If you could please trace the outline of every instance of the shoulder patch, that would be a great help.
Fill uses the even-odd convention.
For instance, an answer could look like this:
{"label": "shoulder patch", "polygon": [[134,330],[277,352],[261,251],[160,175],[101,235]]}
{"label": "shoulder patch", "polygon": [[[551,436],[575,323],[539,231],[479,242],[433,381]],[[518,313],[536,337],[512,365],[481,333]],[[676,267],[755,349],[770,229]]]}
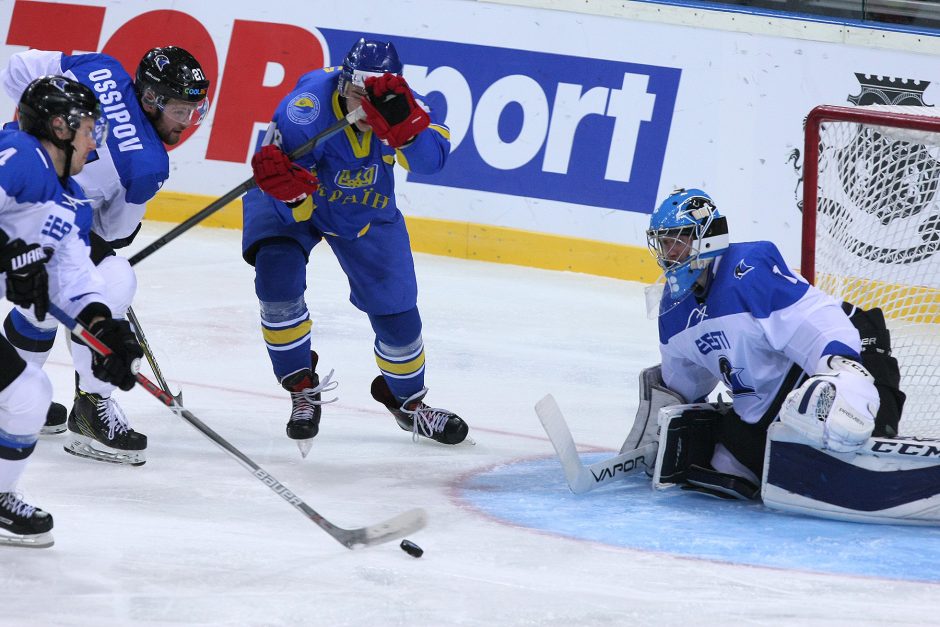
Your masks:
{"label": "shoulder patch", "polygon": [[296,124],[301,125],[306,125],[311,123],[316,120],[320,112],[321,107],[318,98],[313,94],[309,92],[304,92],[293,97],[289,102],[286,108],[286,112],[290,120]]}
{"label": "shoulder patch", "polygon": [[733,273],[735,279],[741,279],[749,272],[754,269],[754,266],[748,265],[742,257],[734,269]]}

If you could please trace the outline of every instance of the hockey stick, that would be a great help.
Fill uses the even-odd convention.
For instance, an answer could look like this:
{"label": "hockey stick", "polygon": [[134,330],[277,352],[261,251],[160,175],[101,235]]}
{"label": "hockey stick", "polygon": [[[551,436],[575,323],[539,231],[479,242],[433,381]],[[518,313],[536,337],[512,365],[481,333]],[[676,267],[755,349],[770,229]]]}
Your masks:
{"label": "hockey stick", "polygon": [[132,307],[129,307],[127,313],[128,318],[134,328],[135,335],[143,350],[147,360],[161,389],[168,394],[170,394],[178,404],[182,404],[182,390],[177,395],[173,395],[166,381],[163,376],[155,357],[144,334],[139,321]]}
{"label": "hockey stick", "polygon": [[[178,225],[162,236],[129,258],[129,263],[133,266],[163,247],[170,242],[250,190],[256,185],[253,177],[242,183]],[[295,160],[312,150],[319,144],[366,116],[364,112],[360,106],[346,115],[288,154],[290,160]]]}
{"label": "hockey stick", "polygon": [[[136,378],[139,385],[221,448],[234,457],[258,479],[340,543],[350,549],[369,546],[400,538],[424,527],[427,521],[426,513],[420,508],[413,509],[375,525],[353,529],[346,529],[336,526],[310,507],[299,497],[186,409],[169,394],[138,372]],[[52,303],[49,303],[49,312],[95,352],[103,356],[111,355],[111,350],[80,324]]]}
{"label": "hockey stick", "polygon": [[549,393],[535,405],[535,410],[560,460],[570,490],[576,494],[584,493],[620,477],[642,465],[652,469],[656,457],[657,443],[651,443],[644,446],[586,466],[580,460],[573,438],[561,411],[554,398]]}

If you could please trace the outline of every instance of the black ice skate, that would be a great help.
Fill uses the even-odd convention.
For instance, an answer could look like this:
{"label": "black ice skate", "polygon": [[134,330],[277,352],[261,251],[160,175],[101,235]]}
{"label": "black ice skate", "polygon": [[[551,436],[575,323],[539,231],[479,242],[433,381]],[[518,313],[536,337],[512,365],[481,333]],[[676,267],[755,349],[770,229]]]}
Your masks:
{"label": "black ice skate", "polygon": [[306,457],[312,445],[313,438],[317,435],[322,411],[321,405],[336,401],[336,397],[323,402],[321,393],[335,389],[338,384],[332,380],[333,370],[321,382],[315,370],[318,359],[316,352],[311,352],[311,368],[298,371],[285,377],[281,382],[282,387],[291,393],[292,409],[286,429],[287,436],[296,441],[302,457]]}
{"label": "black ice skate", "polygon": [[145,464],[145,450],[147,446],[147,435],[136,432],[129,427],[127,420],[118,404],[112,398],[103,398],[99,395],[78,390],[72,409],[68,417],[68,426],[70,441],[63,447],[68,452],[78,456],[106,462],[139,466]]}
{"label": "black ice skate", "polygon": [[454,445],[463,442],[467,437],[469,429],[465,421],[454,413],[447,410],[431,407],[422,402],[427,392],[427,387],[403,401],[399,401],[391,392],[383,376],[379,375],[372,383],[371,392],[374,399],[384,405],[392,413],[401,429],[412,432],[414,441],[421,436],[446,444]]}
{"label": "black ice skate", "polygon": [[45,422],[40,431],[40,435],[53,435],[65,432],[67,428],[67,411],[64,405],[54,402],[52,402],[47,414]]}
{"label": "black ice skate", "polygon": [[54,545],[53,537],[50,532],[53,527],[53,518],[49,513],[23,502],[19,496],[12,492],[0,493],[0,545],[7,545],[34,548],[45,548]]}

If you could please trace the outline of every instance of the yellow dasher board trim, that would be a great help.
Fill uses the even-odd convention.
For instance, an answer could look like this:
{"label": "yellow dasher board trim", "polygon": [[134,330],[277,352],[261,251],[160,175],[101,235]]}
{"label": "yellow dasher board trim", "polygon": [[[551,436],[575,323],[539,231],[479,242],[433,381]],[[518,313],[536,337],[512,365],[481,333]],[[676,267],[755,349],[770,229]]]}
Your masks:
{"label": "yellow dasher board trim", "polygon": [[825,292],[838,297],[864,309],[880,307],[888,320],[902,320],[906,322],[930,324],[940,324],[940,289],[921,285],[900,284],[857,277],[850,277],[821,273],[816,275],[816,285]]}
{"label": "yellow dasher board trim", "polygon": [[[560,270],[651,283],[662,273],[642,241],[638,246],[631,246],[483,224],[432,218],[406,217],[413,250],[417,252],[554,270]],[[216,197],[161,191],[147,206],[146,220],[181,223],[211,203]],[[242,229],[242,209],[240,201],[234,201],[200,223],[205,226]]]}

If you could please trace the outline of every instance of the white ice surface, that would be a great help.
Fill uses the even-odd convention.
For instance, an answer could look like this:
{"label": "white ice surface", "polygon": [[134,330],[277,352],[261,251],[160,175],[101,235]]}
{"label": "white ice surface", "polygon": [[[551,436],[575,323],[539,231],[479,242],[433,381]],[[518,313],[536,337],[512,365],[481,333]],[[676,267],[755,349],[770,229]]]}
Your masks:
{"label": "white ice surface", "polygon": [[[641,285],[608,279],[420,255],[416,256],[428,367],[429,403],[456,410],[468,420],[476,447],[415,443],[368,394],[375,371],[368,320],[348,303],[346,281],[327,246],[319,246],[308,267],[308,297],[322,369],[335,368],[340,401],[325,408],[320,432],[306,461],[283,433],[290,402],[274,380],[260,336],[252,270],[240,260],[239,232],[196,228],[137,266],[140,287],[135,309],[166,377],[183,388],[186,407],[334,523],[347,528],[370,524],[415,506],[428,510],[430,526],[410,537],[427,551],[421,559],[410,558],[393,543],[355,551],[345,549],[266,488],[228,455],[140,389],[118,396],[134,427],[149,435],[148,462],[140,468],[114,466],[68,456],[61,447],[64,436],[43,438],[20,485],[27,498],[55,515],[55,547],[43,550],[0,548],[0,625],[489,625],[936,624],[940,602],[937,585],[730,565],[578,541],[500,522],[464,503],[456,486],[461,479],[501,464],[553,454],[532,408],[549,391],[567,411],[576,442],[585,450],[618,448],[628,430],[636,404],[636,372],[656,361],[655,324],[645,318]],[[70,403],[72,372],[61,335],[47,368],[60,402]],[[170,229],[169,224],[145,224],[137,248]]]}

